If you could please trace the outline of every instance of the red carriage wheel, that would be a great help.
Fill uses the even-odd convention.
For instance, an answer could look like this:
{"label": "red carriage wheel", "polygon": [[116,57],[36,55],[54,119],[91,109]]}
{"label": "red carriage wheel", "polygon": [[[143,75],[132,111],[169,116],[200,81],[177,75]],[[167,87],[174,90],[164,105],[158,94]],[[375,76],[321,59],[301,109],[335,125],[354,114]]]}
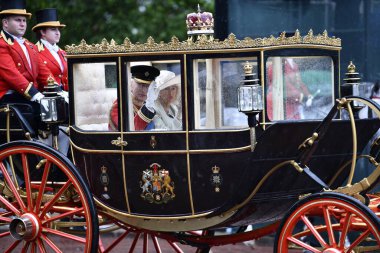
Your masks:
{"label": "red carriage wheel", "polygon": [[[100,232],[107,229],[107,227],[112,227],[113,233],[100,233],[99,251],[103,253],[112,252],[117,252],[121,249],[126,252],[170,252],[183,253],[184,248],[187,249],[194,249],[190,246],[182,245],[178,242],[178,239],[171,234],[163,233],[155,231],[144,230],[137,228],[131,227],[119,221],[110,219],[103,219],[107,222],[100,224]],[[114,229],[114,225],[118,227],[118,229]]]}
{"label": "red carriage wheel", "polygon": [[283,253],[290,252],[340,253],[347,252],[380,252],[380,222],[377,216],[367,207],[355,199],[342,194],[326,192],[312,195],[296,203],[286,215],[280,227],[276,236],[275,247],[275,252]]}
{"label": "red carriage wheel", "polygon": [[25,141],[14,141],[0,146],[0,252],[70,252],[74,251],[87,252],[96,252],[98,243],[98,224],[96,210],[90,191],[73,164],[59,152],[43,144]]}

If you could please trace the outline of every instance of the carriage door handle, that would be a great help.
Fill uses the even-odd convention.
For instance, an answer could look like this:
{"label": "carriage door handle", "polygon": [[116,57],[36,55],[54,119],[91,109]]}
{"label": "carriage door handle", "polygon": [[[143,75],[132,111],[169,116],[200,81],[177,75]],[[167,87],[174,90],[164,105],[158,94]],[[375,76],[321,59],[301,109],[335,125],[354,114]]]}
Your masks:
{"label": "carriage door handle", "polygon": [[111,144],[119,147],[123,146],[127,146],[128,144],[128,142],[127,141],[123,141],[122,142],[121,137],[119,137],[115,140],[113,140],[112,139]]}

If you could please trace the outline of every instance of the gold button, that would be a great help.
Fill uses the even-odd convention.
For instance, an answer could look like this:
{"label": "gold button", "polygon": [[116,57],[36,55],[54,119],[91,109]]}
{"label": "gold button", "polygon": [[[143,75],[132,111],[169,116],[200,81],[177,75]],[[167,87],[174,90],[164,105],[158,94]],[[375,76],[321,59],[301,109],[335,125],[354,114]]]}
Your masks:
{"label": "gold button", "polygon": [[47,64],[46,60],[45,62],[44,60],[44,64]]}
{"label": "gold button", "polygon": [[20,67],[21,65],[21,63],[16,64]]}
{"label": "gold button", "polygon": [[62,75],[59,75],[59,78],[62,78]]}

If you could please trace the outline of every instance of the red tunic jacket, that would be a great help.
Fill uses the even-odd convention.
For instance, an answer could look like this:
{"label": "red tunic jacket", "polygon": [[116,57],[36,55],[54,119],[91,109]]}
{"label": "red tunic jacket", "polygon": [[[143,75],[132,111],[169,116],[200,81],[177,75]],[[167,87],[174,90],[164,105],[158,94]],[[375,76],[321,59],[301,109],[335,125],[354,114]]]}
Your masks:
{"label": "red tunic jacket", "polygon": [[36,44],[40,56],[44,64],[47,66],[54,76],[54,78],[58,83],[62,85],[64,90],[68,91],[68,76],[67,67],[66,52],[60,48],[57,52],[60,58],[63,65],[63,72],[61,69],[60,65],[56,60],[54,57],[41,41],[38,41]]}
{"label": "red tunic jacket", "polygon": [[[136,131],[143,130],[144,130],[147,126],[152,120],[155,114],[151,112],[144,106],[139,109],[134,106],[134,123],[135,129]],[[117,131],[118,129],[118,113],[119,115],[118,108],[118,100],[115,100],[110,110],[109,130],[112,131]]]}
{"label": "red tunic jacket", "polygon": [[28,52],[31,64],[31,69],[26,57],[20,45],[9,35],[3,31],[1,31],[0,38],[0,100],[8,90],[14,90],[23,95],[28,99],[32,97],[47,84],[49,78],[53,78],[53,77],[50,71],[43,63],[39,56],[34,44],[31,43],[25,39],[25,45]]}

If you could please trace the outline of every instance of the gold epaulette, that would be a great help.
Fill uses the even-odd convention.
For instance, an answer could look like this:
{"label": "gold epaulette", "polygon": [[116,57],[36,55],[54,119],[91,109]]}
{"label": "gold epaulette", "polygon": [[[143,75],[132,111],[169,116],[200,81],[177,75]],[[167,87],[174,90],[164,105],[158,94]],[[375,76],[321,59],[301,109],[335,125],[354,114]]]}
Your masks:
{"label": "gold epaulette", "polygon": [[38,51],[39,52],[43,51],[44,49],[44,47],[43,42],[42,44],[39,40],[36,44]]}
{"label": "gold epaulette", "polygon": [[4,34],[3,31],[1,31],[0,36],[0,38],[3,38],[5,42],[9,45],[13,45],[14,44],[11,38],[7,38]]}

